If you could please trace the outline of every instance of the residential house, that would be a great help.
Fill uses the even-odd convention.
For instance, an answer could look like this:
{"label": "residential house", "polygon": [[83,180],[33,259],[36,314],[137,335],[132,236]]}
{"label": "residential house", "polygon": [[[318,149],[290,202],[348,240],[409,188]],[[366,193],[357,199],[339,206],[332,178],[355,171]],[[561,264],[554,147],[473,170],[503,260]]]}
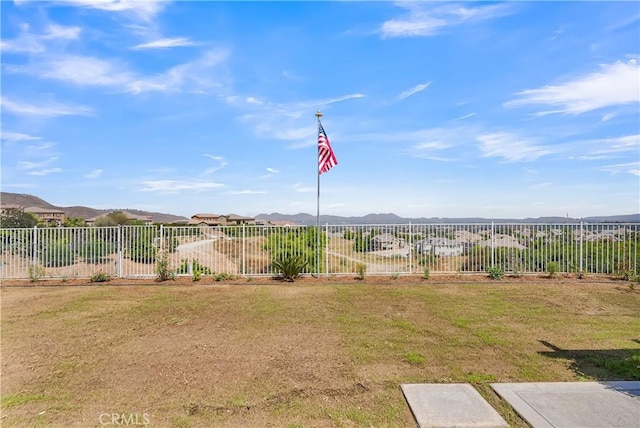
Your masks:
{"label": "residential house", "polygon": [[64,211],[55,209],[48,208],[32,207],[24,208],[24,212],[27,212],[32,214],[37,218],[39,222],[44,222],[52,225],[56,225],[60,226],[64,222],[65,218]]}
{"label": "residential house", "polygon": [[244,224],[257,224],[254,218],[235,215],[236,214],[223,215],[204,213],[200,213],[198,214],[194,214],[188,224],[192,225],[207,226],[236,226]]}
{"label": "residential house", "polygon": [[459,241],[438,237],[434,237],[423,240],[416,243],[416,252],[419,254],[432,254],[438,256],[459,256],[463,254],[464,250],[464,245]]}
{"label": "residential house", "polygon": [[399,238],[389,233],[383,233],[375,236],[371,238],[371,251],[390,250],[403,248],[406,246],[406,242],[403,238]]}

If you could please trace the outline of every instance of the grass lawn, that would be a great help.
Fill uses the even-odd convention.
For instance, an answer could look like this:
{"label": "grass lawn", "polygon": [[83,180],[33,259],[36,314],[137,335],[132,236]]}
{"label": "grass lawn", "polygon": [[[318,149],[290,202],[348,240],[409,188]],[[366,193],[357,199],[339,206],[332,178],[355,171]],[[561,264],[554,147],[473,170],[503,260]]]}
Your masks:
{"label": "grass lawn", "polygon": [[176,285],[1,288],[2,426],[97,426],[117,415],[121,422],[173,427],[204,427],[213,426],[342,427],[371,426],[414,427],[415,423],[400,390],[400,383],[470,382],[513,427],[527,426],[489,387],[490,382],[605,380],[640,380],[640,293],[615,282],[585,283],[526,282],[522,283],[407,285],[400,280],[395,284],[265,285]]}

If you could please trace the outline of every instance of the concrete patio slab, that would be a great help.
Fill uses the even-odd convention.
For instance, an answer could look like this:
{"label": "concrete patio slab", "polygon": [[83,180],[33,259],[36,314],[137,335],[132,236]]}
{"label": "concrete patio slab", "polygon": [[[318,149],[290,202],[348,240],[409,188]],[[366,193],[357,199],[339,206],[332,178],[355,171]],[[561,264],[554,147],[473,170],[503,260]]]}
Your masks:
{"label": "concrete patio slab", "polygon": [[401,389],[419,427],[424,428],[428,427],[437,428],[460,427],[496,428],[509,427],[505,421],[470,384],[402,384]]}
{"label": "concrete patio slab", "polygon": [[627,382],[615,382],[524,383],[511,383],[491,384],[492,388],[515,409],[517,413],[535,428],[640,428],[640,382],[631,381]]}

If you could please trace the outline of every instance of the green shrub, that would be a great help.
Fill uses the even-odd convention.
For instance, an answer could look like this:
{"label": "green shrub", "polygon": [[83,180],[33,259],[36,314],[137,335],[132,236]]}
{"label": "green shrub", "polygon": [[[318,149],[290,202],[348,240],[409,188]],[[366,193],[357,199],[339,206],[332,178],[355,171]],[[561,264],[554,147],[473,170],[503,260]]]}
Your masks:
{"label": "green shrub", "polygon": [[169,280],[175,280],[175,272],[169,268],[169,264],[170,265],[167,252],[162,252],[159,257],[156,263],[156,280],[159,282],[163,282]]}
{"label": "green shrub", "polygon": [[427,267],[425,267],[423,271],[423,279],[428,280],[430,276],[430,269]]}
{"label": "green shrub", "polygon": [[99,271],[91,276],[90,278],[90,282],[95,283],[109,282],[111,278],[110,275],[102,271]]}
{"label": "green shrub", "polygon": [[233,274],[225,273],[224,272],[222,273],[214,274],[214,280],[217,281],[223,281],[235,279],[235,277]]}
{"label": "green shrub", "polygon": [[363,280],[365,276],[367,269],[367,265],[364,263],[358,263],[356,266],[357,275],[357,279]]}
{"label": "green shrub", "polygon": [[559,264],[556,262],[549,262],[547,265],[547,271],[549,275],[550,279],[551,278],[555,277],[559,270]]}
{"label": "green shrub", "polygon": [[293,255],[291,256],[284,256],[277,259],[272,262],[272,266],[278,273],[283,280],[293,282],[304,270],[308,263],[301,255]]}
{"label": "green shrub", "polygon": [[28,269],[29,277],[31,282],[36,282],[40,279],[45,275],[45,269],[43,266],[35,264],[31,264]]}
{"label": "green shrub", "polygon": [[496,280],[500,280],[504,277],[504,273],[503,269],[497,266],[493,266],[488,268],[487,269],[488,276],[492,279]]}
{"label": "green shrub", "polygon": [[203,275],[210,275],[213,273],[210,268],[199,263],[197,259],[192,260],[190,264],[188,260],[184,259],[181,264],[176,270],[176,274],[194,274],[197,272]]}

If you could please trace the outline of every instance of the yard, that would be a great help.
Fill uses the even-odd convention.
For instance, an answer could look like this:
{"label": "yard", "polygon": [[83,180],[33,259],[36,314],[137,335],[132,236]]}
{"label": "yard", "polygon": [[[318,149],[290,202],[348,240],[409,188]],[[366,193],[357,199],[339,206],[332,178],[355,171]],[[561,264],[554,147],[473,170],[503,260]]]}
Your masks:
{"label": "yard", "polygon": [[187,281],[139,286],[110,285],[5,287],[1,288],[2,426],[102,426],[116,417],[129,424],[176,427],[241,426],[282,426],[289,427],[416,426],[399,388],[401,383],[471,382],[513,427],[527,426],[489,387],[490,382],[604,380],[640,380],[640,292],[625,282],[603,278],[590,280],[534,278],[497,282],[450,281],[433,279],[418,281],[399,278],[376,284],[369,281],[302,281],[291,284],[238,281],[200,284]]}

